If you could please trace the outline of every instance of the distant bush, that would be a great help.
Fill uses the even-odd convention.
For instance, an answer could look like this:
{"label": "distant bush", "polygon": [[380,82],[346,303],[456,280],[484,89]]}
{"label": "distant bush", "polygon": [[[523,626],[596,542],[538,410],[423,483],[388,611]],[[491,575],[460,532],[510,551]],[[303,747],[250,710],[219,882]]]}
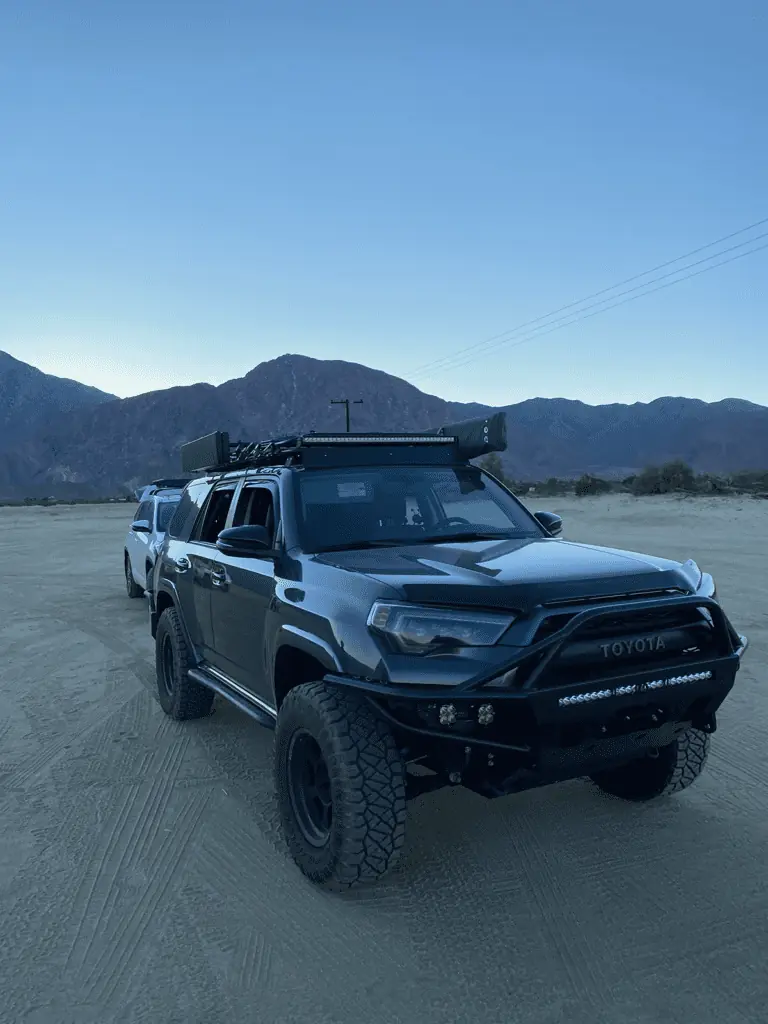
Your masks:
{"label": "distant bush", "polygon": [[645,469],[636,476],[631,486],[632,493],[636,495],[652,495],[676,492],[693,492],[697,491],[695,474],[691,468],[681,460],[674,460],[659,467],[652,466]]}
{"label": "distant bush", "polygon": [[583,474],[576,482],[574,486],[574,492],[577,497],[600,495],[610,492],[612,489],[611,483],[605,480],[588,474]]}
{"label": "distant bush", "polygon": [[558,496],[566,494],[573,490],[573,482],[568,480],[564,480],[554,477],[550,477],[545,482],[536,484],[536,493],[542,496]]}
{"label": "distant bush", "polygon": [[509,482],[506,477],[500,456],[497,452],[492,452],[482,458],[479,462],[480,467],[486,472],[502,482],[507,483]]}
{"label": "distant bush", "polygon": [[726,484],[737,490],[745,492],[764,492],[768,491],[768,471],[748,471],[744,470],[735,473],[730,476],[726,482]]}

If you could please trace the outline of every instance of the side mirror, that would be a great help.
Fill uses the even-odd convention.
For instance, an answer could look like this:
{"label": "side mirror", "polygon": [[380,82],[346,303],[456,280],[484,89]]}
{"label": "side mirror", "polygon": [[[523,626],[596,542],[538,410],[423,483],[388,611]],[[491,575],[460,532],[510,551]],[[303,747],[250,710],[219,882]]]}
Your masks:
{"label": "side mirror", "polygon": [[274,554],[269,531],[265,527],[258,525],[244,525],[225,529],[219,534],[216,544],[217,549],[224,554],[239,557],[268,557]]}
{"label": "side mirror", "polygon": [[554,537],[562,534],[563,524],[562,518],[558,515],[554,513],[545,511],[536,511],[534,516],[540,524],[549,535]]}
{"label": "side mirror", "polygon": [[151,525],[149,521],[145,520],[137,520],[131,524],[131,531],[138,533],[151,533]]}

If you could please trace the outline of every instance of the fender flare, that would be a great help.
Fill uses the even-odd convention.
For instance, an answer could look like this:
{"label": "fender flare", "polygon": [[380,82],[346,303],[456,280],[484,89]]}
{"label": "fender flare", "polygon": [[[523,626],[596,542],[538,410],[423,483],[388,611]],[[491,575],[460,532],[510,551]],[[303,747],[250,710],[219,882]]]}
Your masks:
{"label": "fender flare", "polygon": [[285,646],[300,650],[316,659],[328,672],[342,672],[342,666],[337,654],[329,643],[313,633],[291,624],[282,624],[278,632],[275,645],[272,669],[273,680],[275,673],[274,669],[279,652]]}

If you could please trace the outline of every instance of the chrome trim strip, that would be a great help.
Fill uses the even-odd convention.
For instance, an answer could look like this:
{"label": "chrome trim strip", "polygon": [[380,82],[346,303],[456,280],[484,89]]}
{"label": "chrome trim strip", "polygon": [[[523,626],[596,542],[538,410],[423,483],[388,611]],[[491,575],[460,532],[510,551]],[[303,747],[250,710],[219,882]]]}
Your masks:
{"label": "chrome trim strip", "polygon": [[290,624],[284,624],[281,629],[304,639],[325,651],[331,659],[337,672],[341,672],[342,668],[341,664],[336,654],[328,643],[315,635]]}
{"label": "chrome trim strip", "polygon": [[250,691],[243,687],[226,674],[214,667],[204,663],[202,667],[204,671],[211,675],[246,699],[274,717],[278,717],[276,709]]}

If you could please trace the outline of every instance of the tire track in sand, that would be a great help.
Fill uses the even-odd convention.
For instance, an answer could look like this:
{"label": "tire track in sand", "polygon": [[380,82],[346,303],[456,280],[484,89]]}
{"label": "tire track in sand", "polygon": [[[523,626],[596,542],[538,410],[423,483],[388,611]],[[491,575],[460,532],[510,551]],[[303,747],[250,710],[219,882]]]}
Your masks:
{"label": "tire track in sand", "polygon": [[[73,900],[73,907],[82,906],[71,945],[66,960],[66,966],[77,970],[85,967],[93,945],[100,939],[105,943],[109,943],[111,918],[118,895],[118,882],[129,874],[144,849],[156,839],[191,737],[180,732],[163,755],[158,766],[159,784],[147,781],[132,785],[127,793],[120,787],[123,798],[111,827],[105,832],[102,845],[94,851],[90,864],[96,866],[89,886],[87,879],[91,874],[90,865]],[[87,920],[95,912],[95,925],[89,937],[81,944]]]}
{"label": "tire track in sand", "polygon": [[149,881],[131,910],[123,914],[114,914],[118,919],[118,926],[83,979],[86,1001],[104,1005],[113,1001],[140,949],[143,937],[169,890],[175,878],[180,885],[183,879],[183,869],[189,845],[212,793],[198,790],[185,793],[180,812],[165,831],[164,837],[153,856],[147,860],[146,873]]}

